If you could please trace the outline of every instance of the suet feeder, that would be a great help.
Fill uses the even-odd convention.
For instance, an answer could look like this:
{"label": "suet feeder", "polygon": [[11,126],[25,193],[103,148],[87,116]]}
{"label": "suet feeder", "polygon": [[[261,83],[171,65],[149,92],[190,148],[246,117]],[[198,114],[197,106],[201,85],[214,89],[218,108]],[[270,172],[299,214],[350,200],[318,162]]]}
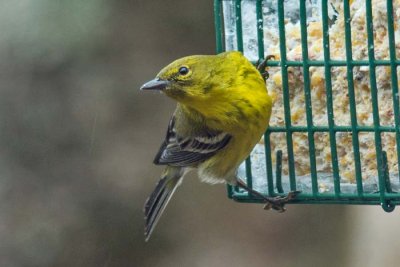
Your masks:
{"label": "suet feeder", "polygon": [[[267,62],[270,77],[266,86],[276,101],[270,125],[263,139],[239,170],[239,176],[252,188],[268,196],[282,196],[291,191],[302,191],[291,203],[318,204],[352,204],[381,205],[385,211],[390,212],[400,203],[400,130],[399,89],[400,40],[395,41],[400,35],[400,0],[347,0],[343,1],[315,0],[215,0],[214,4],[217,53],[238,49],[255,64],[271,53],[276,58]],[[263,200],[232,186],[228,186],[228,197],[240,202],[262,203]]]}

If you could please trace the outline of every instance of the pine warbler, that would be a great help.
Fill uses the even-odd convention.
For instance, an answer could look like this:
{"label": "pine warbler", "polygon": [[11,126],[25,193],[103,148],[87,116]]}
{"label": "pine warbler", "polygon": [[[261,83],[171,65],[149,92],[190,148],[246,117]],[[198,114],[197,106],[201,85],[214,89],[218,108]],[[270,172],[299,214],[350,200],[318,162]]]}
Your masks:
{"label": "pine warbler", "polygon": [[285,198],[268,198],[249,188],[237,178],[236,173],[238,166],[248,155],[260,139],[267,127],[271,113],[272,101],[267,91],[263,75],[238,51],[222,53],[218,55],[206,55],[190,56],[179,59],[162,69],[155,79],[144,84],[140,90],[159,90],[169,97],[177,101],[177,107],[169,123],[166,136],[154,160],[156,165],[167,165],[154,191],[147,200],[144,208],[145,216],[145,236],[147,241],[166,206],[185,174],[193,168],[197,168],[199,178],[203,181],[214,184],[224,182],[244,188],[252,194],[262,198],[273,208],[282,211],[284,203],[290,199],[292,195]]}

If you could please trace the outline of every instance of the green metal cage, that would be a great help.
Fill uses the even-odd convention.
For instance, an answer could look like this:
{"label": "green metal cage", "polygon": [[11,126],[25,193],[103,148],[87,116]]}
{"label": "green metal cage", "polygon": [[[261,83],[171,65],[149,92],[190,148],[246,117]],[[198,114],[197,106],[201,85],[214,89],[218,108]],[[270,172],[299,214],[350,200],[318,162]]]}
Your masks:
{"label": "green metal cage", "polygon": [[[288,192],[283,191],[280,171],[281,167],[281,153],[277,151],[275,168],[271,161],[270,137],[271,133],[282,132],[286,134],[286,140],[288,160],[288,172],[291,192],[297,190],[292,137],[295,132],[305,132],[308,136],[310,171],[312,191],[300,193],[291,203],[318,204],[354,204],[381,205],[386,212],[394,211],[395,205],[400,204],[400,193],[392,190],[388,172],[386,152],[382,148],[382,141],[381,134],[385,132],[395,133],[397,160],[399,165],[400,147],[400,122],[397,68],[400,64],[400,60],[396,59],[396,51],[394,29],[393,0],[386,0],[388,18],[387,23],[389,43],[389,60],[375,60],[372,13],[373,7],[371,0],[365,0],[367,29],[368,60],[354,60],[352,53],[352,35],[350,9],[350,1],[344,0],[343,4],[345,23],[345,52],[346,58],[342,60],[332,60],[330,55],[329,26],[328,10],[329,6],[328,0],[320,2],[323,38],[323,60],[310,60],[308,53],[307,31],[306,0],[299,0],[301,41],[302,47],[302,61],[291,61],[287,59],[285,27],[285,14],[286,0],[274,0],[277,4],[277,14],[280,45],[280,61],[268,61],[269,68],[281,67],[285,127],[270,127],[265,134],[265,151],[267,187],[265,191],[267,196],[282,196]],[[352,143],[354,155],[355,177],[357,193],[342,193],[336,145],[336,135],[340,132],[352,133]],[[372,104],[373,118],[373,125],[369,126],[357,124],[353,69],[357,66],[368,66]],[[335,125],[332,92],[332,78],[331,71],[332,67],[346,67],[347,71],[348,92],[350,108],[350,126]],[[373,193],[364,192],[358,134],[363,133],[373,133],[376,157],[379,190]],[[316,167],[314,133],[323,132],[328,133],[330,147],[334,189],[332,193],[321,193],[318,189],[319,178]],[[304,91],[306,118],[307,124],[303,126],[292,125],[289,98],[288,68],[295,66],[302,67],[304,75]],[[325,67],[326,106],[328,117],[328,125],[324,126],[313,125],[313,113],[310,92],[310,80],[309,69],[313,66]],[[391,70],[391,79],[393,103],[394,126],[382,126],[380,122],[377,93],[376,70],[377,66],[388,66]],[[241,10],[243,1],[239,0],[214,0],[216,43],[217,53],[225,51],[224,23],[229,23],[224,20],[222,5],[224,1],[234,2],[236,17],[236,33],[237,49],[243,52],[243,35]],[[254,0],[256,7],[258,56],[259,60],[265,58],[262,8],[266,1]],[[257,198],[246,192],[228,185],[228,197],[240,202],[263,203],[262,199]],[[246,162],[246,173],[247,185],[252,187],[253,182],[251,162],[250,157]]]}

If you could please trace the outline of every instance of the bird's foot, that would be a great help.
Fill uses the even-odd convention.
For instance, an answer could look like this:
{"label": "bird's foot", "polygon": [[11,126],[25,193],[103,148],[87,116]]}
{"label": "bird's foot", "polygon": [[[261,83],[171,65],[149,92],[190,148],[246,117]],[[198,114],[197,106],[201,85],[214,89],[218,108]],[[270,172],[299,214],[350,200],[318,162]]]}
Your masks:
{"label": "bird's foot", "polygon": [[269,78],[269,73],[265,69],[268,61],[273,58],[274,60],[275,58],[275,56],[273,55],[267,55],[265,59],[261,60],[258,61],[256,66],[257,68],[261,73],[261,74],[265,81]]}
{"label": "bird's foot", "polygon": [[292,200],[296,198],[296,196],[301,192],[299,191],[290,191],[285,197],[279,196],[271,198],[265,198],[265,199],[267,203],[264,207],[265,210],[268,210],[273,209],[281,213],[285,211],[285,204]]}
{"label": "bird's foot", "polygon": [[296,198],[296,196],[301,192],[299,191],[290,191],[286,196],[282,197],[283,196],[271,197],[267,197],[262,194],[261,193],[250,188],[241,180],[237,178],[236,185],[237,186],[245,190],[255,197],[259,198],[263,200],[267,203],[264,207],[265,210],[273,209],[278,211],[279,212],[285,212],[285,207],[284,209],[285,204],[292,200]]}

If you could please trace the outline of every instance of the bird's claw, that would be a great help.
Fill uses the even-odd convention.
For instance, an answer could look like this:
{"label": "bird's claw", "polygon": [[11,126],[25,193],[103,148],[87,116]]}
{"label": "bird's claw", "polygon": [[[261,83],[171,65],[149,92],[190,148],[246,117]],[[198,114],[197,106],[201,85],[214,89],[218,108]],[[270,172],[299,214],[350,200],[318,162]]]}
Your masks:
{"label": "bird's claw", "polygon": [[273,58],[275,59],[275,56],[273,55],[267,55],[265,59],[261,60],[260,59],[257,63],[257,68],[261,73],[261,74],[265,81],[269,78],[269,73],[265,69],[268,61]]}
{"label": "bird's claw", "polygon": [[292,200],[296,198],[296,196],[301,192],[299,191],[290,191],[286,196],[282,197],[283,196],[279,196],[272,198],[266,199],[267,203],[264,207],[265,210],[268,210],[273,209],[281,213],[285,211],[285,204]]}

